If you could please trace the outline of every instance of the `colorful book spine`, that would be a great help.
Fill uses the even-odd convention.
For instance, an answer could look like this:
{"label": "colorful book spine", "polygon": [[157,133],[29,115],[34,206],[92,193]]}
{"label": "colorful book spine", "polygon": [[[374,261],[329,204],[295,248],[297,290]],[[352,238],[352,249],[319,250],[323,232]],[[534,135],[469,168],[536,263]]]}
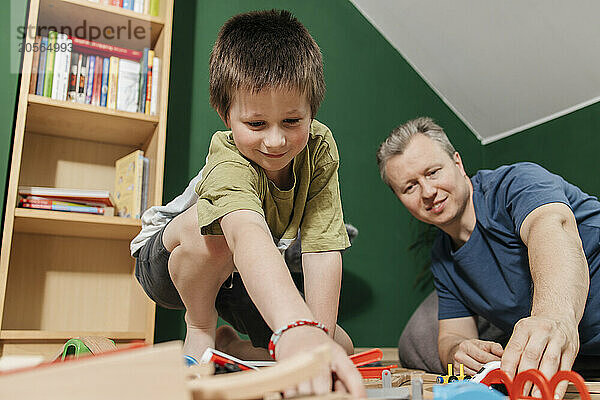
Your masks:
{"label": "colorful book spine", "polygon": [[103,215],[104,213],[104,209],[100,207],[82,206],[73,206],[57,204],[48,205],[42,204],[35,204],[24,202],[26,203],[22,203],[22,207],[26,208],[50,210],[55,211],[74,212]]}
{"label": "colorful book spine", "polygon": [[150,15],[153,16],[157,16],[159,15],[160,1],[161,0],[150,0]]}
{"label": "colorful book spine", "polygon": [[105,60],[101,57],[97,57],[95,64],[94,81],[92,93],[92,99],[91,104],[94,105],[99,106],[100,102],[102,82],[102,76],[103,62]]}
{"label": "colorful book spine", "polygon": [[63,73],[61,85],[60,98],[61,100],[66,101],[67,99],[68,90],[70,74],[71,66],[72,52],[68,49],[72,49],[72,44],[71,40],[67,38],[65,44],[65,59],[63,65]]}
{"label": "colorful book spine", "polygon": [[128,49],[117,46],[96,42],[95,42],[73,37],[69,37],[73,40],[73,50],[88,54],[100,55],[105,57],[109,57],[113,56],[139,62],[142,56],[142,52],[137,50]]}
{"label": "colorful book spine", "polygon": [[89,58],[86,87],[85,92],[85,104],[91,104],[92,97],[95,67],[96,56],[91,55]]}
{"label": "colorful book spine", "polygon": [[150,12],[150,0],[144,0],[144,6],[143,13],[145,14],[149,14]]}
{"label": "colorful book spine", "polygon": [[101,91],[100,106],[105,107],[106,107],[107,103],[108,85],[109,77],[110,63],[110,59],[108,58],[104,58],[103,60],[102,77],[102,84]]}
{"label": "colorful book spine", "polygon": [[72,55],[70,72],[69,76],[68,97],[68,101],[76,101],[78,84],[78,71],[81,65],[82,59],[82,55],[78,53],[73,53]]}
{"label": "colorful book spine", "polygon": [[87,70],[88,56],[84,54],[82,56],[82,62],[79,68],[78,74],[77,103],[85,103],[85,87],[87,76]]}
{"label": "colorful book spine", "polygon": [[149,48],[145,48],[143,51],[143,54],[141,62],[141,67],[140,80],[138,100],[138,112],[145,113],[145,98],[147,83],[148,60],[148,56]]}
{"label": "colorful book spine", "polygon": [[134,0],[134,12],[141,13],[143,13],[144,3],[144,1],[142,0]]}
{"label": "colorful book spine", "polygon": [[119,62],[119,58],[115,57],[110,57],[109,79],[108,82],[107,104],[107,108],[116,109],[116,104],[118,76]]}
{"label": "colorful book spine", "polygon": [[47,53],[48,41],[48,37],[42,37],[40,48],[40,59],[38,71],[38,75],[36,87],[36,95],[43,96],[44,90],[44,86],[46,65]]}
{"label": "colorful book spine", "polygon": [[133,10],[133,5],[134,7],[133,0],[123,0],[122,8],[124,9]]}
{"label": "colorful book spine", "polygon": [[154,57],[153,64],[153,75],[151,92],[150,111],[150,115],[157,115],[158,101],[158,89],[160,77],[160,60],[158,57]]}
{"label": "colorful book spine", "polygon": [[131,112],[136,112],[138,107],[139,79],[139,75],[140,67],[139,63],[129,60],[119,60],[119,68],[117,90],[117,110]]}
{"label": "colorful book spine", "polygon": [[49,31],[48,47],[46,61],[46,66],[44,84],[44,91],[43,95],[46,97],[52,97],[52,89],[54,73],[54,65],[56,53],[55,48],[57,37],[57,32],[53,31]]}
{"label": "colorful book spine", "polygon": [[149,49],[148,56],[148,61],[147,82],[145,100],[145,109],[144,113],[147,115],[150,115],[150,109],[151,93],[153,74],[152,67],[153,69],[154,51]]}
{"label": "colorful book spine", "polygon": [[40,57],[40,52],[41,36],[36,36],[34,44],[34,50],[32,64],[30,79],[29,88],[29,94],[35,94],[36,90],[37,80],[39,67]]}

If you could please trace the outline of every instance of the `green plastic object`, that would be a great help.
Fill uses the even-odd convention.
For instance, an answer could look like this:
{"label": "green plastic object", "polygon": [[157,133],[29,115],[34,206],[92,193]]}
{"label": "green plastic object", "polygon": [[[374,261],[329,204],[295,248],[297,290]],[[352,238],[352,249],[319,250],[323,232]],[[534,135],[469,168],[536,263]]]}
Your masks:
{"label": "green plastic object", "polygon": [[76,338],[72,338],[65,343],[61,357],[61,361],[70,358],[78,358],[82,355],[90,355],[92,354],[89,348],[85,345],[81,339]]}

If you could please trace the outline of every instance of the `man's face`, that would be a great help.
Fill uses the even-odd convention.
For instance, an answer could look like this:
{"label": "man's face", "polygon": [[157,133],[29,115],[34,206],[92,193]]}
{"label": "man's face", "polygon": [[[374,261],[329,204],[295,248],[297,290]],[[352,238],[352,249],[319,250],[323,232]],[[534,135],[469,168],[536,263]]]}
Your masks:
{"label": "man's face", "polygon": [[238,90],[233,99],[226,124],[232,131],[235,144],[238,149],[245,157],[261,166],[265,171],[269,179],[276,181],[284,174],[288,174],[291,161],[306,145],[308,141],[311,122],[311,109],[306,96],[293,90],[277,89],[266,89],[256,93],[245,90]]}
{"label": "man's face", "polygon": [[412,215],[423,222],[443,228],[460,222],[471,195],[471,188],[469,179],[465,172],[460,157],[456,152],[452,159],[438,143],[419,133],[410,142],[403,154],[390,157],[385,166],[385,171],[392,188],[399,199]]}

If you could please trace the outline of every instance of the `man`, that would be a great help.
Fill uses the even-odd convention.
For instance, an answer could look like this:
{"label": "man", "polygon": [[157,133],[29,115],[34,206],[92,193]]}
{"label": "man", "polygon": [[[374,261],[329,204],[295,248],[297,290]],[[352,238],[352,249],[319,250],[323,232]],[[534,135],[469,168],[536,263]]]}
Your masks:
{"label": "man", "polygon": [[[598,367],[600,359],[600,202],[559,177],[532,163],[521,163],[478,172],[472,179],[467,176],[460,155],[455,150],[442,129],[429,118],[417,118],[396,128],[379,148],[377,158],[382,178],[412,215],[423,222],[436,226],[440,231],[432,249],[432,270],[438,298],[438,351],[442,363],[464,364],[467,373],[473,374],[488,361],[501,360],[501,368],[511,375],[536,367],[549,379],[559,370],[570,370],[579,352],[581,362]],[[504,348],[499,343],[478,339],[477,316],[481,316],[511,336]],[[567,385],[565,381],[558,387],[557,394],[563,396]]]}

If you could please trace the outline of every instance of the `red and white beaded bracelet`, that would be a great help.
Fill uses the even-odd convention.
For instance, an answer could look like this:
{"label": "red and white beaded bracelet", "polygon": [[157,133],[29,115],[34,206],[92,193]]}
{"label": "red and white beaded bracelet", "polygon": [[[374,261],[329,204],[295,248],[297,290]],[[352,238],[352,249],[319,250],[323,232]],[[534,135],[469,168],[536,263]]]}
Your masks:
{"label": "red and white beaded bracelet", "polygon": [[316,327],[322,329],[328,335],[328,329],[323,324],[316,321],[308,320],[298,320],[286,326],[279,329],[272,334],[268,347],[269,353],[272,358],[275,359],[275,347],[280,338],[283,333],[292,328],[307,325]]}

